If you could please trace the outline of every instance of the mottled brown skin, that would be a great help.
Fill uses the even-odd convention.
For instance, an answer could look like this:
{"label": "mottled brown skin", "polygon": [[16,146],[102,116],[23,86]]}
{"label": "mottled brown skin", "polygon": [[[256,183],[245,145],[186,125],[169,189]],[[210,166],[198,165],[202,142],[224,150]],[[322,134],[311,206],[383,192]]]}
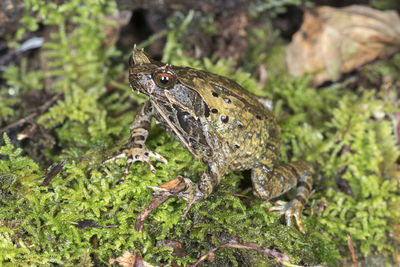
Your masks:
{"label": "mottled brown skin", "polygon": [[294,215],[299,228],[304,233],[300,217],[311,190],[312,180],[312,167],[305,162],[301,161],[280,165],[276,165],[280,144],[280,129],[271,110],[264,106],[265,102],[245,90],[235,82],[227,78],[207,72],[186,67],[178,67],[151,61],[144,52],[134,49],[130,63],[129,78],[132,89],[148,95],[150,100],[142,105],[131,128],[130,147],[112,159],[127,157],[127,163],[123,177],[127,174],[131,164],[136,161],[144,161],[154,173],[155,169],[149,161],[149,157],[155,157],[158,161],[167,162],[160,154],[147,150],[145,143],[153,116],[168,131],[187,148],[196,159],[201,159],[208,167],[197,184],[185,178],[186,189],[182,192],[173,195],[167,190],[157,187],[152,187],[155,195],[171,196],[181,198],[189,202],[183,213],[183,218],[193,204],[208,197],[227,173],[234,170],[252,170],[253,191],[257,197],[267,200],[280,196],[297,185],[297,193],[295,199],[287,203],[279,202],[272,210],[285,214],[289,226]]}

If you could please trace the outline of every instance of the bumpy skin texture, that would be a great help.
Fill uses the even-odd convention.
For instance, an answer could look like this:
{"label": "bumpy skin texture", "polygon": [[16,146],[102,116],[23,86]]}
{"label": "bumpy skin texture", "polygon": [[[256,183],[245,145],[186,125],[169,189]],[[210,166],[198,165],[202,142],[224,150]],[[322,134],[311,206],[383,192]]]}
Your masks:
{"label": "bumpy skin texture", "polygon": [[[267,200],[280,196],[297,185],[297,193],[295,199],[287,203],[279,202],[272,210],[285,214],[289,226],[294,215],[300,230],[304,232],[300,217],[312,187],[311,166],[303,161],[294,162],[278,166],[276,165],[280,144],[280,129],[272,112],[265,106],[265,102],[245,90],[234,81],[211,73],[186,67],[178,67],[151,61],[142,50],[134,49],[130,63],[129,78],[132,89],[148,95],[150,100],[142,105],[131,128],[131,134],[129,146],[123,153],[113,158],[127,157],[127,164],[123,177],[127,174],[131,164],[136,161],[146,162],[152,171],[156,171],[149,161],[150,155],[166,164],[166,160],[161,156],[146,149],[145,143],[153,116],[168,131],[188,149],[195,158],[203,161],[208,167],[202,176],[199,183],[195,184],[189,179],[184,179],[186,186],[185,190],[173,196],[188,201],[183,217],[193,204],[207,197],[229,171],[252,169],[253,192],[257,197]],[[155,195],[169,195],[169,191],[154,187]]]}

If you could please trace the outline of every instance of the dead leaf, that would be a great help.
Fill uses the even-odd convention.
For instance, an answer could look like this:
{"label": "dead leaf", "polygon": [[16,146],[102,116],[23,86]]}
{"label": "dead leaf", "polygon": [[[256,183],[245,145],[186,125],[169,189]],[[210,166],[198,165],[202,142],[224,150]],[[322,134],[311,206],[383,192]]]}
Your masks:
{"label": "dead leaf", "polygon": [[143,260],[143,259],[139,251],[140,250],[136,250],[134,254],[130,253],[129,251],[125,251],[125,252],[122,257],[118,257],[115,259],[110,259],[109,262],[110,266],[116,262],[123,267],[157,267]]}
{"label": "dead leaf", "polygon": [[300,76],[306,73],[314,73],[313,81],[315,85],[319,85],[326,81],[330,80],[335,81],[339,79],[341,74],[349,72],[362,65],[372,61],[392,54],[400,50],[400,16],[394,11],[380,11],[366,6],[355,5],[342,8],[322,7],[306,10],[303,23],[300,29],[293,37],[292,41],[287,48],[286,61],[289,72],[294,76]]}
{"label": "dead leaf", "polygon": [[110,47],[116,44],[120,35],[121,28],[129,23],[130,20],[132,16],[132,11],[128,10],[121,10],[108,16],[107,17],[108,20],[115,22],[114,24],[109,24],[104,27],[104,32],[106,36],[105,41],[105,46],[109,48]]}

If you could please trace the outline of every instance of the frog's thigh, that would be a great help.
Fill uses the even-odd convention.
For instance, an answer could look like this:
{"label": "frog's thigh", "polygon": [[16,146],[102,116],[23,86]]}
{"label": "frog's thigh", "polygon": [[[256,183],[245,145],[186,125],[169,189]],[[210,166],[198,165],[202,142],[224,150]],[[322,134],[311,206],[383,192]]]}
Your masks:
{"label": "frog's thigh", "polygon": [[304,205],[306,202],[311,191],[312,185],[312,168],[306,161],[298,161],[285,164],[272,168],[268,168],[265,166],[261,166],[252,170],[253,193],[259,198],[268,200],[279,196],[285,193],[295,186],[297,185],[296,199]]}

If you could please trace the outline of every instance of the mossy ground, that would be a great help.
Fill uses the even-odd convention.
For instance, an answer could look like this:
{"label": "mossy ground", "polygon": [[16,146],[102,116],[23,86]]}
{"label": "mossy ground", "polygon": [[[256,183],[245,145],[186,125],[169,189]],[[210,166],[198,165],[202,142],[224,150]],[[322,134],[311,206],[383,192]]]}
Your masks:
{"label": "mossy ground", "polygon": [[[31,0],[27,5],[26,29],[36,30],[35,18],[28,12],[37,11],[45,25],[55,25],[58,29],[45,46],[44,56],[50,61],[47,72],[26,70],[24,65],[8,68],[3,76],[7,83],[0,91],[0,119],[3,126],[27,114],[13,109],[22,103],[21,96],[33,91],[42,92],[44,77],[56,80],[52,85],[54,92],[62,93],[64,97],[38,119],[39,126],[54,136],[54,145],[45,149],[44,156],[38,160],[28,149],[21,149],[13,136],[3,135],[0,151],[0,265],[91,265],[95,253],[102,264],[110,258],[122,255],[125,250],[140,250],[145,260],[155,264],[170,264],[174,259],[179,263],[191,263],[211,249],[234,238],[255,243],[262,248],[271,248],[289,255],[291,263],[305,265],[327,264],[333,266],[350,261],[346,234],[351,236],[359,261],[392,264],[398,252],[398,240],[391,237],[399,221],[400,192],[396,175],[399,150],[395,133],[396,95],[395,84],[399,82],[400,56],[365,66],[359,74],[373,84],[377,79],[386,81],[373,88],[349,88],[347,81],[320,88],[311,87],[309,77],[291,78],[284,71],[282,42],[269,26],[248,33],[248,54],[239,67],[230,59],[207,58],[200,60],[186,55],[185,32],[203,22],[193,11],[185,16],[176,13],[169,21],[163,60],[176,65],[192,66],[230,77],[255,94],[272,98],[275,104],[274,110],[282,130],[281,163],[304,158],[315,167],[314,192],[302,217],[308,234],[302,235],[295,226],[287,227],[281,217],[268,211],[271,203],[239,197],[235,193],[252,196],[248,173],[230,173],[211,196],[194,207],[185,222],[179,220],[185,202],[178,200],[169,200],[150,215],[145,224],[143,234],[133,230],[137,216],[148,204],[152,196],[146,187],[159,185],[181,175],[197,180],[206,167],[194,160],[180,144],[154,124],[146,146],[169,159],[167,166],[156,162],[157,174],[152,174],[144,163],[133,164],[124,183],[118,184],[125,162],[102,164],[103,160],[119,152],[126,145],[135,107],[146,99],[131,93],[127,80],[119,81],[127,65],[111,63],[121,54],[113,47],[105,48],[103,27],[109,23],[105,17],[116,10],[114,2],[76,1],[58,6]],[[274,266],[276,262],[257,252],[226,248],[216,251],[214,263],[203,262],[213,266]],[[46,186],[41,186],[46,171],[43,162],[59,162],[67,159],[66,167]],[[157,247],[157,242],[165,239],[181,242],[187,254],[182,258],[173,257],[171,247]],[[268,70],[268,83],[260,84],[252,75],[260,64]],[[94,220],[98,227],[77,227],[83,220]],[[205,33],[216,32],[211,24],[204,24]],[[40,139],[27,148],[36,148],[44,142]],[[66,25],[72,22],[75,28],[66,30]],[[23,28],[16,35],[23,36]]]}

